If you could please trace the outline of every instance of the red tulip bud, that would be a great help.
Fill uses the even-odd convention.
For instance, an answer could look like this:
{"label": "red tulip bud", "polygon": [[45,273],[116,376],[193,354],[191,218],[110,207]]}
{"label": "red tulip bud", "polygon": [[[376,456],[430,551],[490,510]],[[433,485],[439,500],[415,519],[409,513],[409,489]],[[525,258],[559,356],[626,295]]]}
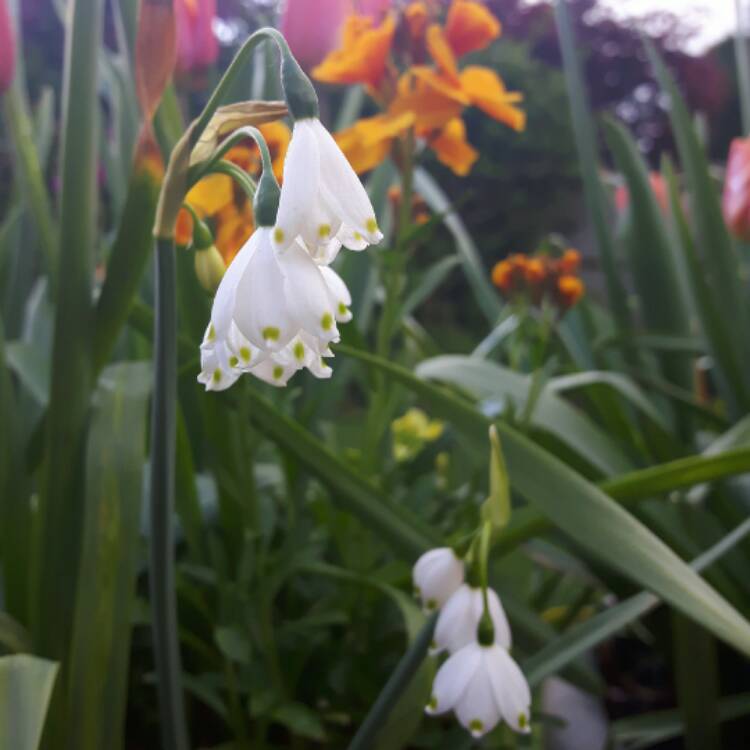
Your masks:
{"label": "red tulip bud", "polygon": [[731,143],[727,166],[722,203],[724,219],[731,232],[739,239],[750,242],[750,138],[736,138]]}
{"label": "red tulip bud", "polygon": [[6,0],[0,0],[0,93],[5,92],[10,86],[13,80],[15,69],[15,46],[14,33],[10,16]]}

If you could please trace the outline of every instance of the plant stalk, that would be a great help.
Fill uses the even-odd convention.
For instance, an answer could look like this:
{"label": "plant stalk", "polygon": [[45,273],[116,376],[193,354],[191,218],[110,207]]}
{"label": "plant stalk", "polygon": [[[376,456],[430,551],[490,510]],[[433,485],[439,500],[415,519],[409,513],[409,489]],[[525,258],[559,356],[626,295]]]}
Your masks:
{"label": "plant stalk", "polygon": [[154,380],[151,429],[150,520],[151,524],[149,574],[149,581],[152,606],[152,624],[162,742],[162,750],[188,750],[189,745],[182,690],[174,564],[174,526],[176,419],[177,356],[176,297],[176,261],[172,239],[157,238],[156,245],[156,313],[154,325]]}

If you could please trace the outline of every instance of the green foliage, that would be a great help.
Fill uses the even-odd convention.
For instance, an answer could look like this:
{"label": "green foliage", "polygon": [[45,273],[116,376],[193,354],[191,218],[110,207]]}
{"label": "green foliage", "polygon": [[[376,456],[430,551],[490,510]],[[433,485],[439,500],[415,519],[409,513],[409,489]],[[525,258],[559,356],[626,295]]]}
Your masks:
{"label": "green foliage", "polygon": [[[410,566],[430,546],[472,549],[482,517],[492,522],[488,579],[500,593],[514,633],[513,653],[535,692],[547,676],[561,675],[592,695],[604,693],[604,677],[591,653],[616,637],[627,638],[672,667],[680,707],[612,722],[610,737],[640,746],[686,733],[689,747],[716,743],[722,722],[747,713],[745,676],[731,671],[725,652],[750,653],[750,559],[747,484],[739,478],[750,470],[747,282],[740,253],[725,229],[709,165],[678,91],[652,50],[660,84],[668,93],[682,172],[665,163],[671,206],[661,213],[637,146],[621,123],[605,122],[606,141],[631,195],[629,214],[613,226],[594,148],[599,135],[589,114],[565,3],[556,3],[566,78],[532,61],[524,44],[496,45],[476,57],[501,71],[509,88],[524,91],[530,126],[522,137],[474,111],[467,118],[470,141],[482,152],[471,180],[456,182],[428,158],[413,171],[388,162],[373,174],[369,186],[385,237],[382,250],[342,254],[336,266],[353,291],[355,322],[343,328],[332,379],[318,383],[301,374],[284,390],[245,377],[224,394],[206,393],[196,382],[200,342],[212,302],[194,278],[192,258],[159,241],[155,276],[148,268],[160,173],[133,165],[130,151],[141,123],[135,112],[131,64],[137,4],[121,3],[115,52],[101,44],[102,7],[74,1],[68,33],[59,209],[40,177],[50,169],[49,98],[32,122],[20,88],[5,102],[6,134],[18,154],[9,210],[0,229],[0,420],[0,747],[36,748],[49,707],[44,749],[144,746],[187,747],[228,748],[356,748],[459,747],[468,740],[449,723],[422,718],[438,660],[426,657],[434,625],[411,597]],[[490,262],[507,250],[526,250],[577,213],[579,173],[608,287],[606,307],[589,298],[568,312],[505,306],[486,274]],[[433,210],[426,224],[399,226],[385,199],[400,170]],[[184,132],[176,89],[167,89],[154,124],[164,163]],[[695,389],[692,374],[710,358],[710,387]],[[485,747],[511,746],[515,740],[501,728],[483,741]],[[362,100],[355,91],[338,115],[351,121]],[[532,742],[542,744],[546,718],[534,711]],[[102,200],[93,191],[99,162],[107,166]],[[204,115],[237,86],[225,79]],[[112,138],[96,138],[97,121],[106,114]],[[97,69],[107,83],[104,107],[96,96]],[[700,693],[696,688],[694,654],[701,653]],[[683,185],[692,200],[686,212],[680,194]],[[236,63],[251,63],[248,47]]]}

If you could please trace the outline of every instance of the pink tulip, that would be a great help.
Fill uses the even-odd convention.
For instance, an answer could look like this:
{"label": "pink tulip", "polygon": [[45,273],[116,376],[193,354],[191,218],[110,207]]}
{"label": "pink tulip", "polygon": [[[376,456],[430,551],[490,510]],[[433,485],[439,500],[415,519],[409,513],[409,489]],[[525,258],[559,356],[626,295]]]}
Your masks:
{"label": "pink tulip", "polygon": [[10,86],[13,80],[15,69],[15,46],[14,33],[7,5],[5,0],[0,0],[0,93],[5,92]]}
{"label": "pink tulip", "polygon": [[746,242],[750,242],[750,138],[737,138],[732,141],[727,164],[722,203],[723,214],[726,223],[733,235]]}
{"label": "pink tulip", "polygon": [[186,73],[211,66],[217,59],[219,50],[217,40],[213,32],[212,26],[216,13],[216,0],[175,0],[175,11],[177,35],[177,68],[180,73]]}
{"label": "pink tulip", "polygon": [[280,29],[289,44],[291,50],[302,66],[307,69],[314,67],[325,57],[327,53],[338,46],[342,23],[351,8],[350,0],[286,0],[281,15]]}

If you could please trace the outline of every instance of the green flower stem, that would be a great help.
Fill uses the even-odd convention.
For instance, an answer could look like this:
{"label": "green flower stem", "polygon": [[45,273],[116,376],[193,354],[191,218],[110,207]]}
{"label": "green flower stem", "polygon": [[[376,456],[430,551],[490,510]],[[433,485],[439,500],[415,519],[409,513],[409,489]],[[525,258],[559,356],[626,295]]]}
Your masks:
{"label": "green flower stem", "polygon": [[295,119],[318,116],[317,96],[311,83],[300,67],[292,54],[284,37],[275,29],[268,27],[254,32],[245,42],[237,53],[219,82],[201,114],[193,131],[193,142],[195,143],[208,124],[212,116],[231,91],[234,81],[251,58],[253,52],[259,43],[268,39],[273,40],[279,49],[282,59],[282,82],[289,109]]}
{"label": "green flower stem", "polygon": [[172,240],[156,239],[156,312],[154,324],[154,381],[151,430],[150,518],[151,522],[149,576],[152,610],[152,623],[163,750],[188,750],[189,745],[181,683],[181,664],[179,648],[174,565],[174,511],[177,335],[176,320],[176,301],[175,252]]}
{"label": "green flower stem", "polygon": [[56,276],[57,232],[53,219],[52,209],[33,137],[33,125],[22,93],[17,81],[2,98],[4,119],[14,147],[16,166],[34,222],[47,271],[52,280]]}
{"label": "green flower stem", "polygon": [[374,745],[378,733],[387,720],[388,716],[403,692],[407,687],[426,656],[432,640],[438,614],[434,613],[427,621],[410,647],[397,665],[366,717],[349,746],[347,750],[366,750]]}
{"label": "green flower stem", "polygon": [[236,165],[229,161],[221,160],[214,164],[211,173],[221,173],[227,175],[236,181],[250,199],[254,200],[256,193],[257,187],[255,183],[246,172]]}

